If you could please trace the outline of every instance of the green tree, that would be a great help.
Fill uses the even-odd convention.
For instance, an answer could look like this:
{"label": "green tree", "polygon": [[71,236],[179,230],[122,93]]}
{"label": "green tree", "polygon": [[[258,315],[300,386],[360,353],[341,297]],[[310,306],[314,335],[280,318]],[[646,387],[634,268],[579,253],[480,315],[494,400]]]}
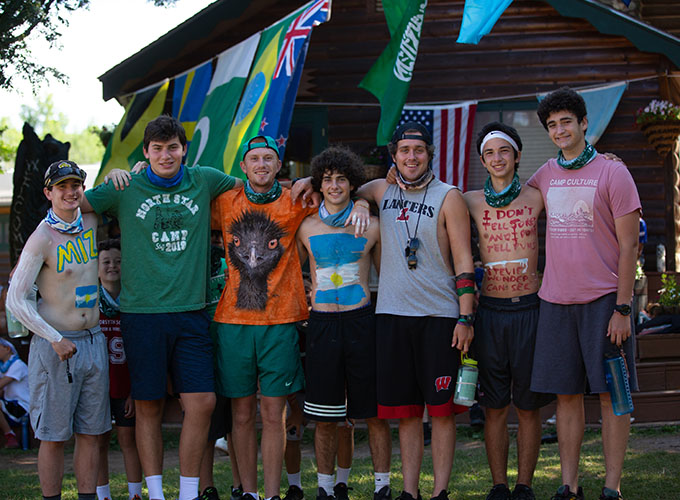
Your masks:
{"label": "green tree", "polygon": [[[22,136],[21,132],[11,127],[9,118],[5,117],[0,117],[0,162],[5,163],[13,162],[16,154],[16,151],[21,140]],[[0,172],[3,170],[0,167]]]}
{"label": "green tree", "polygon": [[[68,26],[68,14],[77,9],[89,7],[90,0],[0,0],[0,88],[12,89],[12,79],[17,78],[28,80],[35,91],[42,82],[51,77],[62,82],[67,81],[67,76],[54,67],[38,64],[33,60],[27,41],[30,34],[37,33],[53,46],[58,46],[58,40],[61,35],[61,29]],[[158,6],[167,6],[173,4],[178,0],[146,0]]]}

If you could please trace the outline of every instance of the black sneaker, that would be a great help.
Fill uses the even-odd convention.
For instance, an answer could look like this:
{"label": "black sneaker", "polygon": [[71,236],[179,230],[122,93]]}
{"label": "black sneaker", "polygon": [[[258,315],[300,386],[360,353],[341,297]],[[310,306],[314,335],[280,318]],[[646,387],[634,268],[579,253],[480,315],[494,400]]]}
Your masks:
{"label": "black sneaker", "polygon": [[534,492],[532,488],[526,485],[522,484],[517,484],[514,489],[511,496],[511,500],[535,500],[535,496]]}
{"label": "black sneaker", "polygon": [[511,500],[512,496],[510,489],[504,484],[495,484],[492,488],[486,498],[486,500]]}
{"label": "black sneaker", "polygon": [[423,430],[424,446],[427,446],[431,444],[432,434],[431,426],[429,422],[423,422]]}
{"label": "black sneaker", "polygon": [[240,500],[262,500],[259,498],[253,497],[251,494],[247,493],[243,493],[240,498]]}
{"label": "black sneaker", "polygon": [[618,491],[608,488],[604,487],[602,490],[602,493],[599,498],[601,500],[622,500],[623,498]]}
{"label": "black sneaker", "polygon": [[418,489],[418,494],[416,499],[414,499],[410,493],[403,491],[402,492],[396,500],[423,500]]}
{"label": "black sneaker", "polygon": [[235,489],[232,484],[231,489],[231,491],[230,500],[240,500],[243,495],[244,491],[243,493],[242,485],[238,485]]}
{"label": "black sneaker", "polygon": [[561,485],[558,489],[555,495],[550,500],[584,500],[583,488],[579,487],[576,493],[570,491],[569,485]]}
{"label": "black sneaker", "polygon": [[319,487],[317,493],[317,495],[316,500],[334,500],[334,499],[333,495],[328,495],[323,487]]}
{"label": "black sneaker", "polygon": [[304,494],[303,490],[299,487],[295,485],[291,485],[288,489],[283,499],[284,500],[304,500]]}
{"label": "black sneaker", "polygon": [[432,497],[432,500],[449,500],[448,497],[448,492],[445,490],[441,490],[439,494],[435,497]]}
{"label": "black sneaker", "polygon": [[374,493],[374,500],[392,500],[392,493],[390,487],[386,485],[382,487],[379,491]]}
{"label": "black sneaker", "polygon": [[351,490],[352,488],[347,486],[345,483],[339,483],[334,486],[333,491],[333,497],[337,500],[349,500],[348,494],[348,490]]}
{"label": "black sneaker", "polygon": [[210,486],[205,488],[203,492],[198,498],[198,500],[220,500],[217,489],[212,486]]}

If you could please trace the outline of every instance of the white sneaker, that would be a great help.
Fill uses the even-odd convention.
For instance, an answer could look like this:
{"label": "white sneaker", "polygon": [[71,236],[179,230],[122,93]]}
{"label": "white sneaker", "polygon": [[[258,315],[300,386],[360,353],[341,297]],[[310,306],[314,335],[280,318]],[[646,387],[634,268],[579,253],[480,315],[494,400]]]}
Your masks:
{"label": "white sneaker", "polygon": [[218,439],[217,439],[215,443],[215,447],[216,449],[221,451],[225,454],[229,455],[227,443],[226,439],[223,437]]}
{"label": "white sneaker", "polygon": [[546,420],[546,423],[550,425],[555,425],[556,423],[556,414],[553,414],[551,417]]}

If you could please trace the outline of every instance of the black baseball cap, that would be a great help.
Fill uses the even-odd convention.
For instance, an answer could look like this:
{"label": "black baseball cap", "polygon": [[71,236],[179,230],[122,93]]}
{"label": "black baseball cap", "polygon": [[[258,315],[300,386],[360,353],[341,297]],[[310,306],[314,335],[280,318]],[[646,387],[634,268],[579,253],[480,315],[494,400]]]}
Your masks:
{"label": "black baseball cap", "polygon": [[49,187],[53,186],[67,179],[76,179],[81,181],[84,183],[86,176],[86,172],[79,167],[75,162],[67,160],[62,160],[52,163],[45,172],[44,181],[44,186]]}
{"label": "black baseball cap", "polygon": [[[392,136],[391,143],[396,145],[400,140],[407,139],[412,139],[423,140],[428,145],[432,145],[432,138],[430,132],[425,126],[418,122],[410,121],[402,124],[397,127]],[[418,135],[407,133],[407,131],[416,130],[422,134]]]}

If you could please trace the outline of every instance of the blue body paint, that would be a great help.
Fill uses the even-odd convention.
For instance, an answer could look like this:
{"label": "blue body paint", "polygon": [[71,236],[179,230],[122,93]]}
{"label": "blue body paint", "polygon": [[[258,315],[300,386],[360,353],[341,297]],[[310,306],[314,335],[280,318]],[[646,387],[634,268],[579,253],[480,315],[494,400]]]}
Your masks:
{"label": "blue body paint", "polygon": [[354,305],[359,303],[367,296],[359,283],[359,261],[367,242],[366,238],[355,238],[353,234],[341,233],[331,233],[309,237],[310,247],[316,263],[316,281],[317,289],[315,296],[315,303],[329,303],[343,305]]}
{"label": "blue body paint", "polygon": [[92,308],[96,306],[97,302],[98,293],[98,289],[97,285],[90,285],[88,286],[76,287],[75,292],[75,308]]}

